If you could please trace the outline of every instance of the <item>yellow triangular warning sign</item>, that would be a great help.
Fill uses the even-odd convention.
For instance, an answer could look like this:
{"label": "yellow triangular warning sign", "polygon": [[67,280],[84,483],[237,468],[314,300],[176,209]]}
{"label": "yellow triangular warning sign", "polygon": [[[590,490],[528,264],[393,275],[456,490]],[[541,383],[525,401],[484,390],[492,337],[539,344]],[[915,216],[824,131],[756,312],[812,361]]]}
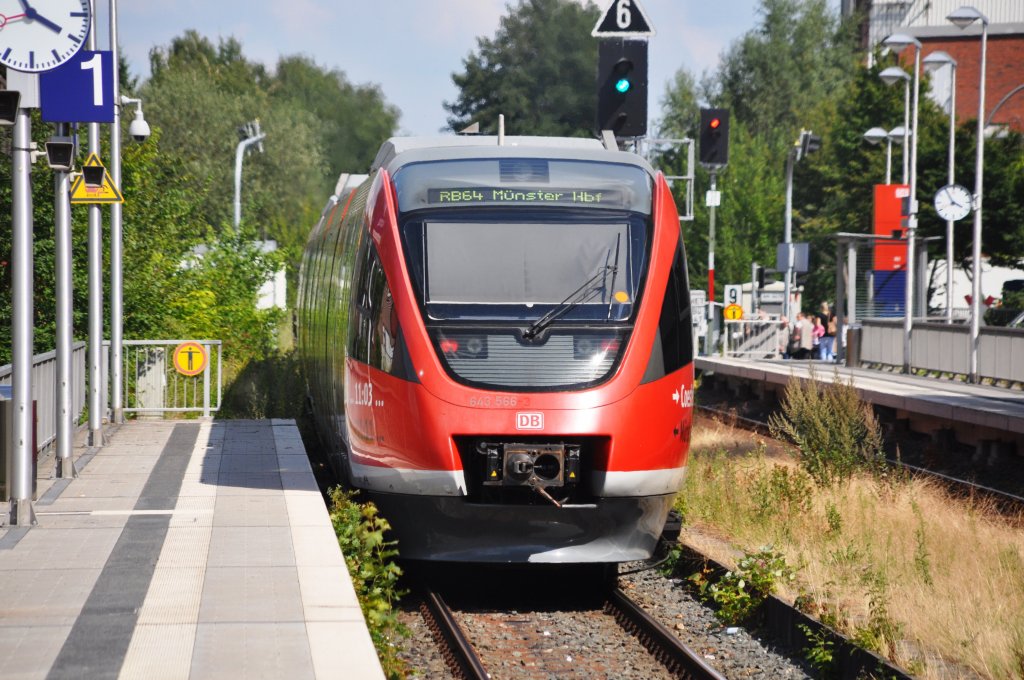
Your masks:
{"label": "yellow triangular warning sign", "polygon": [[574,479],[576,476],[574,472],[570,472],[569,477],[570,479]]}
{"label": "yellow triangular warning sign", "polygon": [[497,476],[496,471],[493,471],[492,469],[491,476],[491,477],[495,477]]}
{"label": "yellow triangular warning sign", "polygon": [[[83,172],[76,177],[70,189],[70,203],[77,204],[124,203],[123,196],[113,181],[109,173],[105,168],[96,153],[91,153],[83,165]],[[101,170],[88,171],[95,169],[102,169],[102,183],[97,185],[92,183],[86,183],[86,178],[92,175],[98,174]]]}

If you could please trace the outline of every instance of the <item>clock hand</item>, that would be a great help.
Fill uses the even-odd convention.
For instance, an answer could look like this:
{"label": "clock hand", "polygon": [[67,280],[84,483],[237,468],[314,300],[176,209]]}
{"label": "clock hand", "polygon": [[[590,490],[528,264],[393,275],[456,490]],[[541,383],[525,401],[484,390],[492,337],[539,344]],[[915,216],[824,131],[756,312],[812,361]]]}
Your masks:
{"label": "clock hand", "polygon": [[962,205],[956,201],[950,189],[947,188],[945,191],[947,196],[952,204],[958,207],[962,207]]}
{"label": "clock hand", "polygon": [[28,0],[19,0],[20,4],[27,14],[28,13],[32,11],[32,9],[27,1]]}
{"label": "clock hand", "polygon": [[0,14],[0,29],[3,29],[9,21],[26,17],[26,14],[22,14],[7,16]]}
{"label": "clock hand", "polygon": [[24,0],[21,3],[27,7],[26,14],[29,20],[37,21],[56,33],[62,33],[62,27],[39,14],[37,10],[27,6],[27,4]]}

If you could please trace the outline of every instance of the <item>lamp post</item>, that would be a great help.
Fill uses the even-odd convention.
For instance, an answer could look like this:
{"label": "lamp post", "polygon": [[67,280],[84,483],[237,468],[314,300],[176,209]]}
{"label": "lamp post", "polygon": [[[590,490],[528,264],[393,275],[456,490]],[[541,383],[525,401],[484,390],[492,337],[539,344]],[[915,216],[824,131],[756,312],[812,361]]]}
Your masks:
{"label": "lamp post", "polygon": [[886,176],[885,183],[890,185],[891,175],[891,141],[888,137],[888,132],[882,128],[878,127],[873,127],[864,133],[863,138],[872,145],[876,145],[883,141],[887,141],[886,154]]}
{"label": "lamp post", "polygon": [[986,64],[987,32],[988,20],[986,16],[973,7],[964,6],[955,10],[948,15],[947,19],[962,29],[977,21],[981,21],[981,37],[979,83],[979,102],[977,116],[977,137],[974,203],[974,215],[972,235],[972,282],[970,350],[970,381],[978,383],[978,341],[980,326],[981,300],[981,239],[982,217],[983,174]]}
{"label": "lamp post", "polygon": [[885,184],[891,184],[891,177],[892,143],[902,143],[904,135],[904,128],[900,126],[888,131],[879,127],[873,127],[864,133],[863,138],[871,144],[876,145],[883,141],[886,141],[886,165]]}
{"label": "lamp post", "polygon": [[234,185],[234,219],[233,223],[236,229],[239,227],[241,219],[241,187],[242,163],[245,152],[251,145],[257,145],[259,152],[263,150],[262,141],[267,135],[260,130],[259,120],[252,121],[239,128],[240,140],[236,148]]}
{"label": "lamp post", "polygon": [[[948,65],[951,73],[950,89],[949,132],[947,185],[955,184],[954,158],[955,154],[956,100],[956,79],[957,61],[944,51],[936,51],[924,58],[922,62],[925,68],[931,72]],[[954,224],[953,220],[947,220],[946,259],[946,305],[945,314],[947,323],[952,323],[953,266],[954,250]]]}
{"label": "lamp post", "polygon": [[888,85],[893,85],[900,81],[904,81],[904,123],[901,128],[903,149],[902,160],[902,184],[908,184],[908,160],[907,151],[909,147],[910,121],[910,85],[911,77],[901,68],[895,66],[884,69],[878,76]]}
{"label": "lamp post", "polygon": [[910,163],[909,174],[910,209],[908,218],[907,241],[903,354],[903,373],[909,373],[911,366],[911,337],[913,324],[914,302],[915,235],[917,223],[918,204],[916,197],[916,170],[918,134],[918,112],[921,58],[921,43],[913,37],[903,34],[893,34],[885,39],[882,43],[898,52],[913,44],[915,48],[915,62],[913,78],[913,96],[909,159]]}

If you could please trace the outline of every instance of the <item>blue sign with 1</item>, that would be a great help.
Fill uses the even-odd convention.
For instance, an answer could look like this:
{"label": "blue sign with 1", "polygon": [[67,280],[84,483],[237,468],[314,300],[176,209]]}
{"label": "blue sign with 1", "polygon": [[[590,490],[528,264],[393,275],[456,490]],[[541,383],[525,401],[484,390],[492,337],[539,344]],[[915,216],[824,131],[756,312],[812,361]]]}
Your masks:
{"label": "blue sign with 1", "polygon": [[44,122],[80,122],[111,123],[114,119],[113,57],[111,51],[97,51],[82,50],[60,67],[40,74],[39,79],[41,116]]}

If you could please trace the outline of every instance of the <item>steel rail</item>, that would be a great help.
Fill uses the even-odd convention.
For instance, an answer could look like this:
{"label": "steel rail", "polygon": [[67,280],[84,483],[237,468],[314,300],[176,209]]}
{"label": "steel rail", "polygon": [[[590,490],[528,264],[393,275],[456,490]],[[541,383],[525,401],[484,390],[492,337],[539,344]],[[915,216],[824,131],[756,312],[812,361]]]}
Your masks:
{"label": "steel rail", "polygon": [[688,647],[673,633],[634,602],[620,588],[615,588],[609,596],[605,606],[607,610],[626,631],[634,635],[670,672],[678,677],[696,680],[725,680],[725,676],[712,668],[695,652]]}
{"label": "steel rail", "polygon": [[467,680],[489,680],[490,676],[486,670],[472,645],[456,620],[451,610],[437,592],[428,589],[422,594],[421,612],[435,636],[442,638],[444,645],[444,657],[452,671],[460,675]]}

